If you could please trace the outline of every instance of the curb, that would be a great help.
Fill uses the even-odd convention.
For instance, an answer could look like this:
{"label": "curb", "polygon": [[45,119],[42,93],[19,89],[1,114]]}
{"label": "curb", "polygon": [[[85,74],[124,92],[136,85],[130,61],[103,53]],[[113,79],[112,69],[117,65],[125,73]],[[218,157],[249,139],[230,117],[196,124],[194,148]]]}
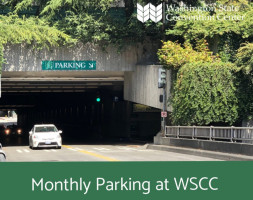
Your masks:
{"label": "curb", "polygon": [[194,149],[189,148],[175,147],[163,145],[146,144],[146,149],[158,150],[162,151],[166,151],[178,153],[193,155],[198,156],[207,157],[221,160],[230,161],[253,161],[253,156],[248,156],[237,154],[233,154],[217,152],[208,151],[204,150]]}

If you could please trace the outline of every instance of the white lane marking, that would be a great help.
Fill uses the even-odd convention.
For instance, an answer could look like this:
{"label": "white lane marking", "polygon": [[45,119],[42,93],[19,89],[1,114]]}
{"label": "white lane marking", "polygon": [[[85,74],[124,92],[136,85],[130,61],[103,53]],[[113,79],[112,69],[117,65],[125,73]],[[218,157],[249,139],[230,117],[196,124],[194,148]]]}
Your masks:
{"label": "white lane marking", "polygon": [[92,148],[99,151],[110,151],[112,149],[104,148],[94,148],[96,147]]}
{"label": "white lane marking", "polygon": [[77,150],[82,150],[84,149],[78,148],[74,148]]}
{"label": "white lane marking", "polygon": [[43,151],[50,152],[49,150],[45,149],[43,149],[45,150]]}
{"label": "white lane marking", "polygon": [[52,152],[58,152],[54,149],[51,149]]}
{"label": "white lane marking", "polygon": [[20,150],[15,150],[19,153],[22,153],[22,151]]}
{"label": "white lane marking", "polygon": [[70,150],[74,151],[78,151],[78,150],[71,148],[67,148]]}
{"label": "white lane marking", "polygon": [[147,150],[136,150],[138,151],[142,151],[145,152],[143,151],[148,152],[154,152],[154,150],[150,150],[146,149]]}
{"label": "white lane marking", "polygon": [[134,150],[138,150],[133,148],[127,147],[117,147],[118,149],[130,151]]}
{"label": "white lane marking", "polygon": [[31,152],[29,150],[25,149],[23,150],[27,153]]}

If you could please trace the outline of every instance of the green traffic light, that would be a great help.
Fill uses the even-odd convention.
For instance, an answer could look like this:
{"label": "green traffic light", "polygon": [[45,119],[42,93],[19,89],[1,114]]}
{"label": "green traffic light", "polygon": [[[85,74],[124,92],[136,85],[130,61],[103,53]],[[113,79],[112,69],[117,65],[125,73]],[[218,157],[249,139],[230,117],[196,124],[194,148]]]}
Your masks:
{"label": "green traffic light", "polygon": [[100,96],[99,98],[98,96],[96,99],[97,102],[100,102],[101,100]]}

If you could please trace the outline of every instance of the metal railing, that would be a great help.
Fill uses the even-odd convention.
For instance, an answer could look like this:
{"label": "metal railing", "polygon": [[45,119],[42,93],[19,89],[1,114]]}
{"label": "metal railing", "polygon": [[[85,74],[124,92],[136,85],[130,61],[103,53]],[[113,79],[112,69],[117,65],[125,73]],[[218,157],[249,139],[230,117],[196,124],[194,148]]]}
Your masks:
{"label": "metal railing", "polygon": [[197,139],[220,140],[233,142],[252,143],[253,145],[253,127],[226,127],[204,126],[166,126],[165,131],[165,137],[187,138],[196,139]]}

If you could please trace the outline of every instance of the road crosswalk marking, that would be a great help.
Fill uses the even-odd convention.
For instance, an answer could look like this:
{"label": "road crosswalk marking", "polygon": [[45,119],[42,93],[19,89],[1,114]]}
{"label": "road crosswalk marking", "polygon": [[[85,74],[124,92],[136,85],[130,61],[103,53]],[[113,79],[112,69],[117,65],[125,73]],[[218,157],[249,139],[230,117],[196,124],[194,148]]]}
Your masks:
{"label": "road crosswalk marking", "polygon": [[53,149],[45,149],[42,151],[51,152],[57,152],[57,150]]}
{"label": "road crosswalk marking", "polygon": [[31,152],[29,150],[25,149],[20,150],[20,149],[15,150],[19,153],[23,153],[23,152],[27,153]]}
{"label": "road crosswalk marking", "polygon": [[79,151],[77,149],[69,148],[67,149],[74,151]]}
{"label": "road crosswalk marking", "polygon": [[[140,149],[139,149],[135,147],[127,147],[123,146],[113,147],[106,147],[108,148],[102,147],[91,147],[90,149],[86,150],[83,149],[78,147],[67,147],[66,145],[67,149],[68,149],[75,152],[88,151],[91,153],[94,152],[109,153],[126,152],[137,151],[141,152],[146,151],[152,151],[154,150]],[[26,153],[37,152],[35,151],[30,151],[27,149],[17,149],[15,150],[19,153]],[[58,152],[57,150],[53,149],[43,149],[44,152]]]}
{"label": "road crosswalk marking", "polygon": [[[19,153],[30,153],[32,152],[27,149],[17,149],[15,150]],[[43,151],[48,152],[57,152],[57,150],[53,149],[43,149]]]}
{"label": "road crosswalk marking", "polygon": [[77,150],[82,150],[84,149],[78,148],[74,148]]}
{"label": "road crosswalk marking", "polygon": [[138,149],[129,147],[116,147],[121,150],[132,151],[138,151]]}
{"label": "road crosswalk marking", "polygon": [[[119,147],[111,147],[113,148],[107,147],[108,148],[102,147],[93,147],[85,149],[88,150],[90,152],[105,152],[103,153],[109,152],[107,153],[112,152],[122,152],[139,151],[152,151],[154,150],[140,149],[135,146],[131,147],[121,146]],[[84,149],[76,147],[68,146],[64,145],[66,146],[63,146],[72,151],[83,151]]]}

